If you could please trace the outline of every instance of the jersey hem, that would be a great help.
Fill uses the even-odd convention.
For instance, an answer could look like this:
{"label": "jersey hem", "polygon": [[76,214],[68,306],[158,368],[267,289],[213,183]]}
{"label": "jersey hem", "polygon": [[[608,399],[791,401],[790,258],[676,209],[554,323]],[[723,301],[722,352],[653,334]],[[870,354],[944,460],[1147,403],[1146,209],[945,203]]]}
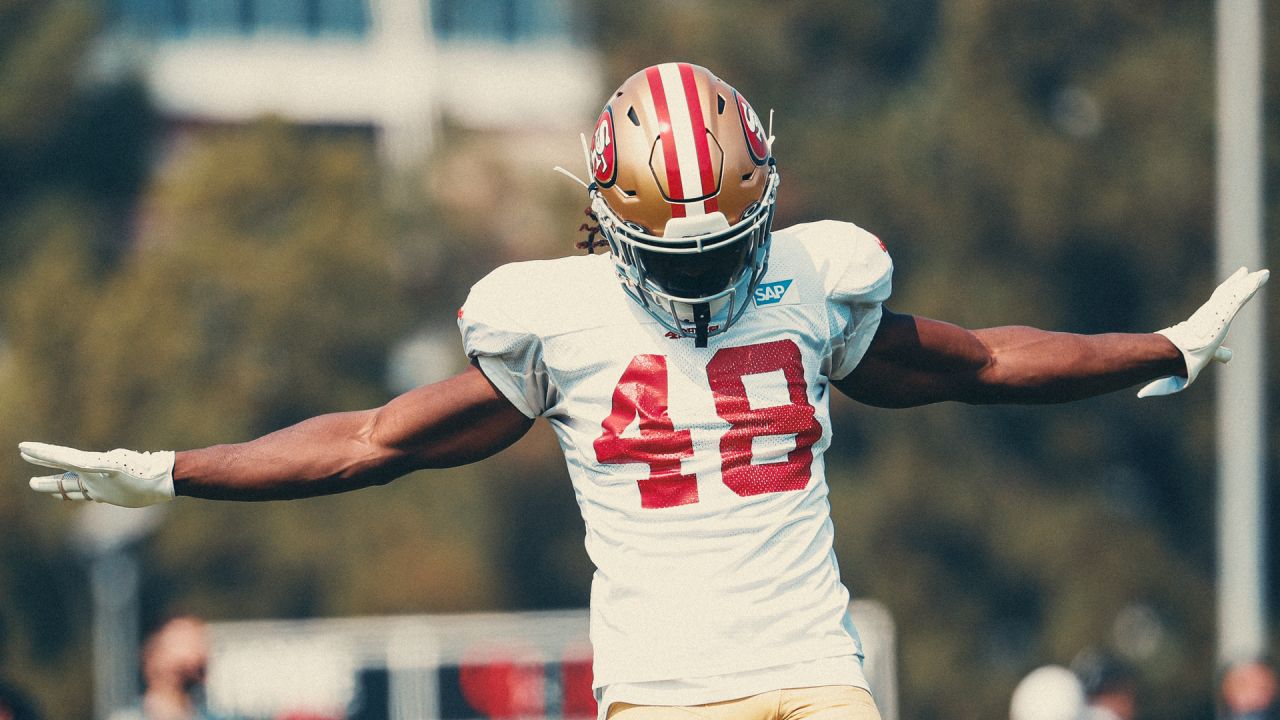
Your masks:
{"label": "jersey hem", "polygon": [[743,673],[843,656],[862,657],[859,643],[849,636],[847,642],[843,640],[817,647],[810,646],[787,653],[778,652],[768,655],[769,650],[755,651],[753,660],[724,661],[714,664],[666,666],[660,674],[632,674],[612,672],[600,672],[597,664],[593,687],[598,689],[612,684],[661,682],[681,678],[715,677]]}
{"label": "jersey hem", "polygon": [[621,702],[637,705],[668,706],[693,706],[735,700],[781,689],[835,685],[846,685],[871,691],[864,672],[862,655],[841,654],[747,670],[696,678],[685,681],[657,681],[638,683],[613,683],[594,689],[598,709],[597,720],[604,720],[611,705]]}

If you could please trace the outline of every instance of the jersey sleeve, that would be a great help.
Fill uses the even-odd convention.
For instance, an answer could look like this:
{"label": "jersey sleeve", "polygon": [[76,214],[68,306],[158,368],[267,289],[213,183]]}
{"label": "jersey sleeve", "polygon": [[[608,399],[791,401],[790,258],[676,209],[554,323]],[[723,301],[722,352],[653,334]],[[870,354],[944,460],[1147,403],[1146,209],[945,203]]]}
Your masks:
{"label": "jersey sleeve", "polygon": [[466,301],[457,316],[466,355],[475,361],[487,377],[517,409],[530,418],[538,417],[553,404],[553,391],[544,361],[542,339],[521,320],[521,298],[529,292],[527,283],[519,282],[519,274],[507,265],[495,270],[473,286]]}
{"label": "jersey sleeve", "polygon": [[828,222],[825,229],[831,234],[824,250],[832,254],[826,290],[832,322],[832,350],[830,378],[838,380],[848,375],[863,358],[879,326],[883,304],[891,294],[893,266],[891,257],[882,242],[873,234],[851,223]]}

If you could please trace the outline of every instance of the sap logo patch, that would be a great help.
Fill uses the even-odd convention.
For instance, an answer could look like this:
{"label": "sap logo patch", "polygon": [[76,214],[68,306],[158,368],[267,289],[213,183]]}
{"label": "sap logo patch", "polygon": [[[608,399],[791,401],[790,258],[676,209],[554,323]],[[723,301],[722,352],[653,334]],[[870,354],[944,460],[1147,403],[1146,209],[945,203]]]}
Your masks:
{"label": "sap logo patch", "polygon": [[789,279],[770,283],[762,283],[754,290],[755,302],[757,306],[776,304],[780,302],[791,284],[793,280]]}

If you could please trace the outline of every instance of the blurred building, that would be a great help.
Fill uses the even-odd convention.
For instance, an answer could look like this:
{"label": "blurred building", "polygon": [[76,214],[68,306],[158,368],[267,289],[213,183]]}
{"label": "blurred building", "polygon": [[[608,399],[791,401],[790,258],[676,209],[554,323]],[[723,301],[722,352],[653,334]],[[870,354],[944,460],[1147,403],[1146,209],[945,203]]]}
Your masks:
{"label": "blurred building", "polygon": [[107,74],[140,73],[162,112],[173,121],[201,123],[238,123],[269,114],[300,124],[370,129],[381,153],[394,166],[409,167],[428,155],[444,122],[470,128],[562,131],[582,127],[600,101],[601,74],[593,50],[575,43],[569,0],[107,0],[109,29],[96,55],[96,69]]}

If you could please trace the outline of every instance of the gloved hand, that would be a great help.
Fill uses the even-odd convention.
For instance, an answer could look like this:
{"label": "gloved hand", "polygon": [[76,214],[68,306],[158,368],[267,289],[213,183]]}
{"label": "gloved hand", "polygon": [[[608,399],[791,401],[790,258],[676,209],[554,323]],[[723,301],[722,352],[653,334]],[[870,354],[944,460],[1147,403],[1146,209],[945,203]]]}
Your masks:
{"label": "gloved hand", "polygon": [[1208,301],[1186,320],[1157,332],[1167,338],[1182,352],[1187,368],[1186,378],[1173,376],[1158,379],[1144,386],[1138,393],[1138,397],[1169,394],[1180,391],[1192,383],[1204,367],[1212,361],[1226,363],[1233,357],[1230,349],[1222,346],[1230,325],[1238,312],[1243,306],[1269,278],[1269,271],[1265,269],[1250,273],[1243,266],[1218,286]]}
{"label": "gloved hand", "polygon": [[89,500],[127,507],[140,507],[170,500],[175,496],[172,473],[175,455],[173,451],[142,453],[121,449],[104,453],[83,451],[71,448],[35,442],[23,442],[18,446],[23,459],[34,464],[59,470],[60,474],[30,478],[30,487],[35,491],[54,495],[66,500]]}

